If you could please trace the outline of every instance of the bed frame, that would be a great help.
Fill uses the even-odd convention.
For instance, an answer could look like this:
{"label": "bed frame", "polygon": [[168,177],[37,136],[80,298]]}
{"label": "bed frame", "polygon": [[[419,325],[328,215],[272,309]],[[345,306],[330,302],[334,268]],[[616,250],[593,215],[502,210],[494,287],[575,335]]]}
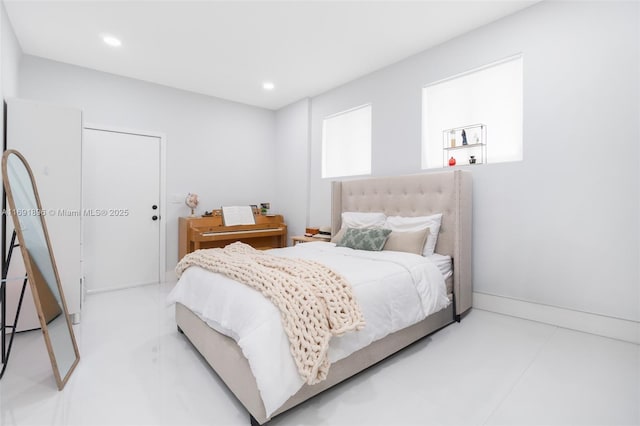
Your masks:
{"label": "bed frame", "polygon": [[447,171],[404,176],[350,180],[332,183],[332,229],[334,233],[341,227],[341,213],[345,211],[370,212],[383,212],[388,215],[420,216],[443,212],[443,219],[436,247],[436,253],[452,256],[453,262],[453,276],[446,283],[454,303],[414,325],[389,335],[331,365],[327,379],[315,385],[305,385],[268,418],[248,362],[234,340],[215,331],[182,304],[176,304],[176,319],[179,331],[183,332],[248,411],[252,425],[261,425],[283,412],[377,363],[403,348],[461,318],[471,307],[472,290],[471,261],[472,193],[471,172],[451,169]]}

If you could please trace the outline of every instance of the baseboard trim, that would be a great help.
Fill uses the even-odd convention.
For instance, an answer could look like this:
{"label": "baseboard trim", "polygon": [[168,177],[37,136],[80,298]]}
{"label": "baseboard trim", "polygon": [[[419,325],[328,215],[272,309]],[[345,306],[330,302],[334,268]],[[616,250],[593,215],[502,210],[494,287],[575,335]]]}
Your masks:
{"label": "baseboard trim", "polygon": [[640,322],[628,320],[552,306],[539,304],[506,297],[474,292],[472,306],[479,309],[526,319],[570,329],[634,343],[640,345]]}
{"label": "baseboard trim", "polygon": [[105,288],[92,289],[90,290],[88,289],[84,291],[88,295],[103,293],[108,292],[117,291],[136,288],[141,287],[154,285],[158,285],[162,282],[152,282],[150,283],[140,283],[132,284],[121,286]]}

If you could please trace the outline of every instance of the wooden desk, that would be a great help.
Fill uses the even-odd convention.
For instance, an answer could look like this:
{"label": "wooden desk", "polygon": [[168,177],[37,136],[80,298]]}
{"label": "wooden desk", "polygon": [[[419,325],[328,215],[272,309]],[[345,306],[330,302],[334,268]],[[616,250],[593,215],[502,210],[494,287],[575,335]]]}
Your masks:
{"label": "wooden desk", "polygon": [[236,241],[240,241],[259,249],[286,247],[287,227],[281,215],[266,216],[260,215],[255,215],[256,225],[224,226],[220,215],[206,217],[179,217],[179,259],[196,250],[204,248],[210,248],[223,247]]}

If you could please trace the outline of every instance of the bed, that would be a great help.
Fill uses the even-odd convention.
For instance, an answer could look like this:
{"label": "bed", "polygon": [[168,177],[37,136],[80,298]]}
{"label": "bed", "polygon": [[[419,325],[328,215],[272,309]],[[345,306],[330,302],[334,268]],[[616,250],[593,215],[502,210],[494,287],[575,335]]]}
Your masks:
{"label": "bed", "polygon": [[[442,221],[435,248],[435,253],[451,259],[451,271],[443,288],[450,302],[447,306],[408,326],[390,333],[332,363],[326,379],[314,385],[304,384],[287,399],[275,406],[263,399],[260,389],[264,389],[237,341],[239,337],[223,327],[216,327],[204,319],[202,313],[196,307],[188,308],[189,303],[176,301],[176,319],[178,330],[184,334],[249,412],[251,424],[262,424],[308,399],[375,364],[416,341],[460,319],[471,307],[472,284],[471,267],[471,243],[472,187],[470,171],[451,170],[440,172],[403,176],[349,180],[332,182],[332,231],[334,235],[342,228],[342,212],[381,212],[388,216],[400,216],[413,217],[442,213]],[[330,251],[321,245],[331,243],[309,243],[302,253]],[[194,271],[191,275],[194,284],[199,282]],[[202,295],[191,295],[191,299],[198,300]],[[247,286],[240,284],[235,287],[242,289]]]}

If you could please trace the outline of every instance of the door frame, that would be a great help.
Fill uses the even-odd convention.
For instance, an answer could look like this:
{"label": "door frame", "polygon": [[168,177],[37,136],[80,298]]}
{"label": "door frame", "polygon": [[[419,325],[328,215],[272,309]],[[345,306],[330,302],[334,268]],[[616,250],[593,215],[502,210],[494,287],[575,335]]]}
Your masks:
{"label": "door frame", "polygon": [[[159,246],[159,275],[160,283],[166,281],[166,200],[166,137],[164,133],[154,131],[138,130],[114,126],[101,125],[85,122],[83,125],[82,149],[84,149],[84,130],[92,130],[159,138],[160,144],[160,152],[159,167],[160,171],[159,206],[160,225]],[[82,294],[89,293],[87,294],[102,292],[111,290],[102,290],[86,291],[84,287],[84,225],[81,225],[81,236],[82,246],[81,250],[82,268]],[[84,198],[81,196],[81,209],[84,210]]]}

